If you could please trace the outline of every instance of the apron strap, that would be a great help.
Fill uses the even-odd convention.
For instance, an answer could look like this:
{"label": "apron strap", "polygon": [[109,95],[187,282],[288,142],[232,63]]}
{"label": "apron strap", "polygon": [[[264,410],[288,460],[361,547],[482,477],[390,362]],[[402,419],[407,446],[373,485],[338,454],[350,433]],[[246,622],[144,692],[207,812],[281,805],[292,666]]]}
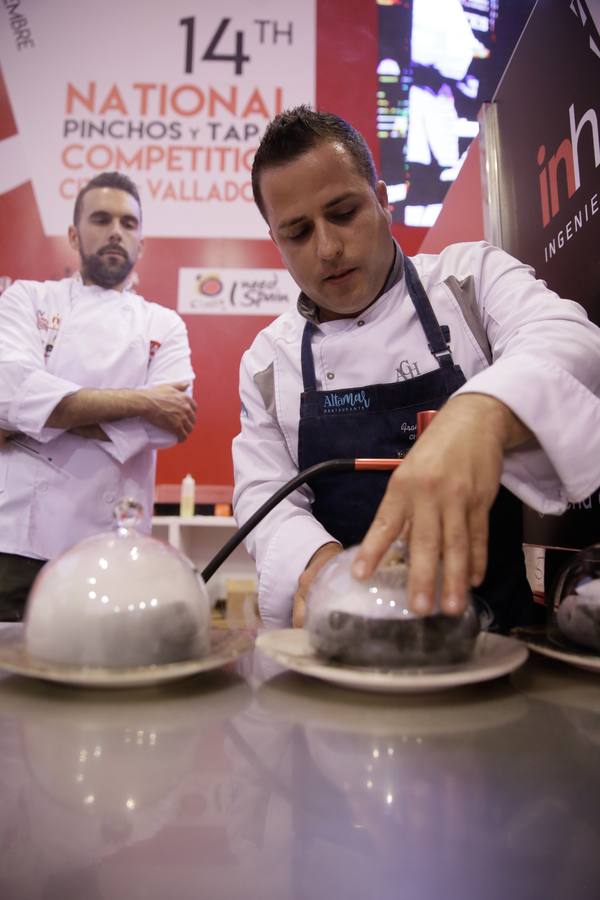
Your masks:
{"label": "apron strap", "polygon": [[422,285],[415,267],[413,263],[408,257],[404,256],[404,270],[408,291],[428,341],[429,348],[441,368],[453,367],[454,363],[451,353],[428,297]]}
{"label": "apron strap", "polygon": [[305,392],[310,391],[316,391],[316,378],[313,355],[311,345],[312,336],[315,329],[312,322],[307,321],[304,328],[303,332],[301,348],[301,361],[303,384],[303,389]]}

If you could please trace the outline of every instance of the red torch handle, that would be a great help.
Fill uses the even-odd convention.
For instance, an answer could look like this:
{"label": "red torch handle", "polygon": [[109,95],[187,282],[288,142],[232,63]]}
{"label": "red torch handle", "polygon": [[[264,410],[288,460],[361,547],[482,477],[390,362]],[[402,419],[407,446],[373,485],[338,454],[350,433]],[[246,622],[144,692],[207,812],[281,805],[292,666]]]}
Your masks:
{"label": "red torch handle", "polygon": [[432,421],[438,410],[426,410],[417,413],[417,436],[420,436]]}
{"label": "red torch handle", "polygon": [[[395,468],[402,462],[401,458],[360,458],[354,460],[354,466],[355,470],[390,470]],[[417,436],[420,436],[426,428],[431,422],[437,411],[435,410],[425,410],[417,413]]]}
{"label": "red torch handle", "polygon": [[355,470],[387,470],[395,468],[403,461],[399,458],[360,458],[354,460],[355,466]]}

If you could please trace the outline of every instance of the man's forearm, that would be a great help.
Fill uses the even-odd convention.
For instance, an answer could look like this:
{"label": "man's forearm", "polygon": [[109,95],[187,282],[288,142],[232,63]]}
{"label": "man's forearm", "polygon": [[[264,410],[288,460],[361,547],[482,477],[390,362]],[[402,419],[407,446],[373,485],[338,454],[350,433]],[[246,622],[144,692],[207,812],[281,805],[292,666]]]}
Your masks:
{"label": "man's forearm", "polygon": [[195,420],[196,404],[192,397],[187,395],[188,383],[174,383],[131,389],[82,389],[61,399],[47,420],[45,426],[71,430],[140,416],[153,426],[172,432],[179,441],[185,440],[192,430]]}
{"label": "man's forearm", "polygon": [[91,389],[83,388],[61,400],[46,421],[46,426],[69,430],[76,428],[108,422],[136,416],[144,416],[147,410],[148,402],[143,390],[135,389]]}
{"label": "man's forearm", "polygon": [[451,412],[458,419],[464,416],[466,425],[475,421],[493,433],[504,451],[514,449],[531,440],[534,436],[527,426],[502,402],[494,397],[481,393],[464,393],[450,399],[446,405],[448,416]]}

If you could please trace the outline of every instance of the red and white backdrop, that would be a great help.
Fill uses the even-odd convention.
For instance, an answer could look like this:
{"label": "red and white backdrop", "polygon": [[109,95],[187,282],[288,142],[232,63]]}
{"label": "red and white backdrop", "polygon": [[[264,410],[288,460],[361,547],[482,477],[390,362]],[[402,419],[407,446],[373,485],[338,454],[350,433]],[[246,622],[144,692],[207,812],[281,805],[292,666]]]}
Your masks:
{"label": "red and white backdrop", "polygon": [[[108,0],[96,7],[73,0],[5,0],[0,13],[0,290],[17,278],[62,278],[78,266],[65,237],[78,187],[101,171],[119,169],[134,179],[142,195],[146,247],[137,269],[137,289],[143,296],[179,310],[188,327],[197,379],[198,424],[189,441],[159,456],[158,483],[175,483],[190,470],[200,484],[232,484],[230,445],[239,425],[237,382],[240,357],[259,329],[294,302],[296,287],[285,271],[251,198],[250,171],[253,154],[269,119],[283,108],[306,102],[347,117],[376,146],[377,5],[363,0],[276,0],[228,0],[224,6],[179,0],[157,5],[140,0]],[[409,254],[417,250],[426,230],[395,225],[395,234]]]}

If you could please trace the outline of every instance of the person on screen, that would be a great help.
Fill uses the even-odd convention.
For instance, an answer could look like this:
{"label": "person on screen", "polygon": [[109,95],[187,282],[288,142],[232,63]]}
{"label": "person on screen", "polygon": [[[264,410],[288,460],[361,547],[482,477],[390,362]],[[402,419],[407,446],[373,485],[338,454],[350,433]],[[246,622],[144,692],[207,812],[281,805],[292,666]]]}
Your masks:
{"label": "person on screen", "polygon": [[436,0],[413,0],[411,39],[412,84],[409,90],[408,123],[406,146],[406,159],[409,166],[409,184],[404,211],[406,225],[423,226],[432,225],[439,213],[449,180],[453,180],[459,171],[462,158],[459,153],[459,118],[456,108],[454,93],[460,83],[463,90],[471,90],[463,81],[474,58],[486,58],[490,52],[474,35],[460,0],[446,0],[441,4]]}
{"label": "person on screen", "polygon": [[144,527],[149,531],[152,509],[156,450],[186,439],[195,424],[195,403],[189,392],[194,378],[185,324],[175,312],[129,291],[132,270],[142,250],[142,217],[139,193],[128,176],[116,172],[99,174],[82,189],[75,201],[73,223],[67,232],[70,244],[80,257],[80,273],[56,282],[15,281],[0,297],[0,620],[20,620],[31,583],[44,563],[83,538],[111,528],[113,507],[122,496],[140,500],[145,512]]}
{"label": "person on screen", "polygon": [[[278,115],[268,126],[255,157],[252,174],[254,196],[284,263],[301,289],[296,310],[283,314],[260,333],[242,359],[240,372],[241,430],[233,443],[235,516],[241,524],[277,489],[303,469],[330,458],[407,456],[393,474],[368,472],[326,476],[296,490],[277,506],[248,537],[246,546],[258,565],[260,614],[267,625],[302,624],[307,590],[323,564],[343,547],[363,542],[355,561],[355,575],[367,578],[395,538],[407,537],[411,557],[409,592],[413,609],[421,615],[432,611],[438,560],[442,561],[441,609],[459,614],[470,586],[489,609],[495,629],[502,631],[535,617],[522,554],[521,499],[542,513],[560,514],[570,501],[582,501],[600,482],[600,332],[577,303],[558,298],[526,265],[485,242],[454,244],[438,255],[405,256],[393,238],[385,183],[379,180],[365,139],[341,117],[301,106]],[[440,409],[423,435],[415,442],[417,410]]]}

